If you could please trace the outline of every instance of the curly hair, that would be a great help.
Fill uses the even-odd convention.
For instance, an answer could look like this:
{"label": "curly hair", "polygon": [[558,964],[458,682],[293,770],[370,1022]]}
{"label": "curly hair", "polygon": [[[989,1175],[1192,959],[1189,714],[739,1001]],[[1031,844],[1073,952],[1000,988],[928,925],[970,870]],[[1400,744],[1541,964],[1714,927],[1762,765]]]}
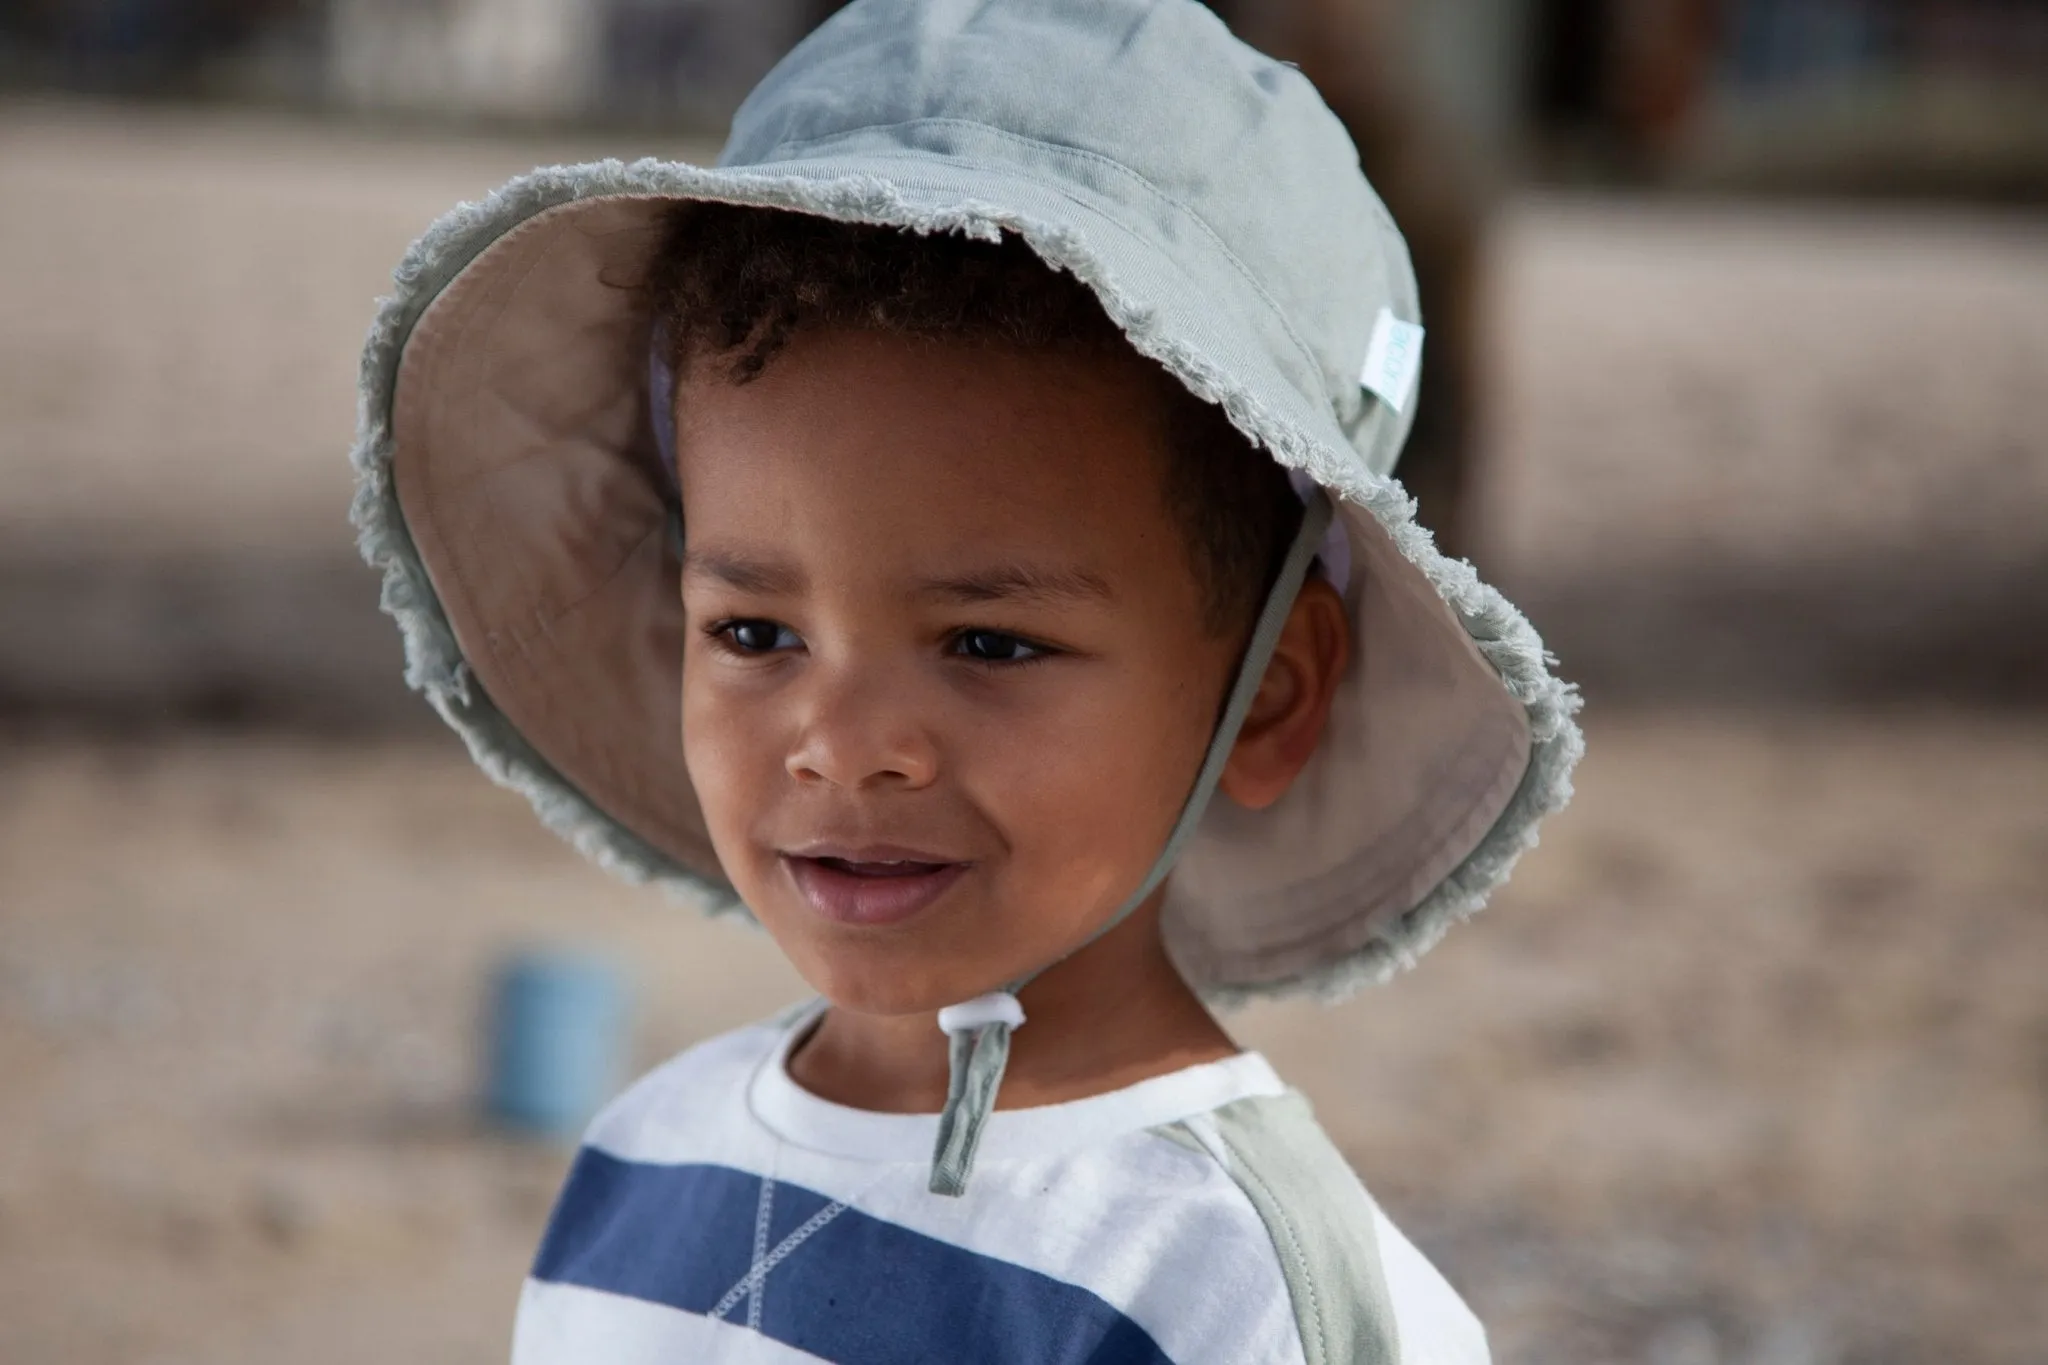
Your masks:
{"label": "curly hair", "polygon": [[[1114,354],[1129,346],[1087,286],[1045,264],[1017,237],[993,243],[952,235],[921,235],[886,227],[846,223],[780,210],[695,202],[672,208],[646,284],[669,347],[668,363],[681,375],[704,361],[723,361],[728,381],[743,385],[758,377],[798,331],[809,328],[855,329],[923,339],[997,342],[1022,349]],[[1219,407],[1199,400],[1159,370],[1167,442],[1164,504],[1181,528],[1204,600],[1205,625],[1220,635],[1248,630],[1299,522],[1301,507],[1282,469],[1231,426]]]}

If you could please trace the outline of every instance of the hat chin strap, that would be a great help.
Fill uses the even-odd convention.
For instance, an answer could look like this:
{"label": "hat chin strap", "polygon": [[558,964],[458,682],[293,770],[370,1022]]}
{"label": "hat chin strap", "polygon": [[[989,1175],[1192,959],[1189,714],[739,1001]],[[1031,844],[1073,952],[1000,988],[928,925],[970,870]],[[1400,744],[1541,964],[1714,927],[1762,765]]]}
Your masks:
{"label": "hat chin strap", "polygon": [[1257,619],[1222,714],[1192,788],[1165,845],[1141,884],[1109,919],[1076,948],[994,992],[939,1010],[938,1023],[949,1039],[949,1086],[939,1123],[929,1181],[932,1193],[955,1197],[963,1195],[1007,1065],[1011,1033],[1026,1020],[1016,994],[1033,979],[1116,928],[1159,887],[1198,826],[1217,785],[1310,566],[1333,519],[1335,510],[1327,494],[1318,487],[1305,505],[1303,519]]}

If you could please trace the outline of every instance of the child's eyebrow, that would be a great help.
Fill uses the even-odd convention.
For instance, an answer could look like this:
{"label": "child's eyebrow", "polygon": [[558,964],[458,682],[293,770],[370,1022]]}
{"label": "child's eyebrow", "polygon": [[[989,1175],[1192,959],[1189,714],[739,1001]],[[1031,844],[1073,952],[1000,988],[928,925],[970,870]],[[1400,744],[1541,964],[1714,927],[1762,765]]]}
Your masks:
{"label": "child's eyebrow", "polygon": [[927,579],[917,585],[920,595],[948,598],[959,601],[977,603],[1022,598],[1061,601],[1096,601],[1113,599],[1114,594],[1106,579],[1084,568],[1057,569],[1021,564],[993,566],[958,575]]}
{"label": "child's eyebrow", "polygon": [[740,554],[692,549],[684,552],[682,570],[684,577],[705,576],[713,578],[739,591],[767,595],[795,596],[801,594],[806,584],[805,576],[798,568],[785,563],[748,557]]}

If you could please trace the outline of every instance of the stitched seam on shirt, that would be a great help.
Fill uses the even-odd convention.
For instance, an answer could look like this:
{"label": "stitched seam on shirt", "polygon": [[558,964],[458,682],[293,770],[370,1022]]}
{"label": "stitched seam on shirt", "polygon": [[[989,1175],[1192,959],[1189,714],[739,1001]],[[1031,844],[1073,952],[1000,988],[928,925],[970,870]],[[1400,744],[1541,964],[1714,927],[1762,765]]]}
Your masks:
{"label": "stitched seam on shirt", "polygon": [[759,1293],[769,1273],[814,1234],[848,1208],[846,1202],[834,1201],[785,1238],[776,1248],[754,1266],[733,1286],[707,1316],[715,1320],[723,1320],[743,1297]]}
{"label": "stitched seam on shirt", "polygon": [[764,1282],[767,1274],[771,1271],[813,1235],[846,1210],[848,1206],[842,1202],[834,1201],[789,1235],[767,1258],[760,1268],[758,1279]]}
{"label": "stitched seam on shirt", "polygon": [[[1222,1141],[1236,1159],[1236,1167],[1243,1172],[1243,1179],[1258,1185],[1290,1242],[1286,1249],[1299,1269],[1301,1281],[1309,1298],[1310,1318],[1316,1335],[1315,1352],[1311,1362],[1328,1362],[1328,1346],[1322,1311],[1300,1233],[1284,1206],[1276,1197],[1271,1187],[1251,1164],[1245,1160],[1243,1151],[1223,1136]],[[1276,1240],[1276,1252],[1280,1251]]]}
{"label": "stitched seam on shirt", "polygon": [[[767,1250],[767,1239],[772,1214],[775,1183],[772,1178],[763,1176],[757,1207],[750,1266],[759,1266],[764,1260]],[[747,1295],[748,1307],[748,1328],[759,1331],[765,1295],[765,1278],[754,1284]]]}

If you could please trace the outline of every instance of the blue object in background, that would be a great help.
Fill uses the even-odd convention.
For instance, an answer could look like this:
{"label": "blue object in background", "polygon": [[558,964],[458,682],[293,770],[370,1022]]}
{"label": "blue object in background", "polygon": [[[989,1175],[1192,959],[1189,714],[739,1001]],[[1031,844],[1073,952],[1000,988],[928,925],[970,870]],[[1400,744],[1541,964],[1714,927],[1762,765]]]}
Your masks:
{"label": "blue object in background", "polygon": [[629,991],[620,970],[600,957],[566,950],[529,950],[510,957],[497,972],[490,1014],[488,1110],[492,1120],[515,1129],[544,1136],[573,1139],[620,1084],[629,1013]]}

